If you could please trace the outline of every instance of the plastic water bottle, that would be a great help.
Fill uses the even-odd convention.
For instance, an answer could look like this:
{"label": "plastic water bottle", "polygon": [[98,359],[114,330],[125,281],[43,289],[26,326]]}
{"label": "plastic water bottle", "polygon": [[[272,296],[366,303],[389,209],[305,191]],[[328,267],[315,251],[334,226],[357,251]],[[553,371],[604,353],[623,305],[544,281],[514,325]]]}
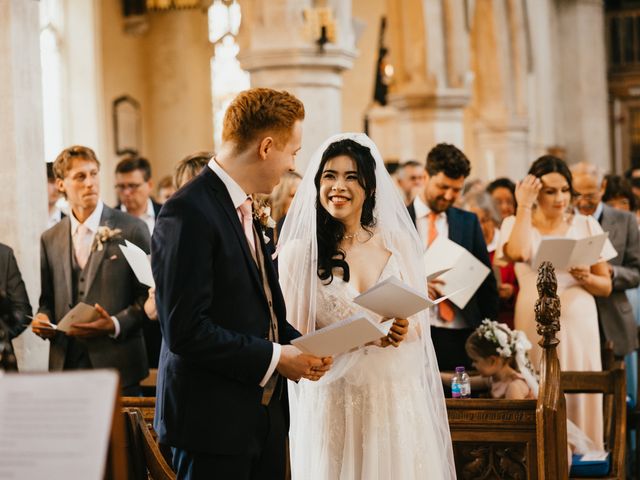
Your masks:
{"label": "plastic water bottle", "polygon": [[470,381],[469,377],[465,371],[465,367],[459,365],[456,369],[456,373],[453,377],[451,386],[452,394],[452,398],[466,399],[470,398],[471,394]]}

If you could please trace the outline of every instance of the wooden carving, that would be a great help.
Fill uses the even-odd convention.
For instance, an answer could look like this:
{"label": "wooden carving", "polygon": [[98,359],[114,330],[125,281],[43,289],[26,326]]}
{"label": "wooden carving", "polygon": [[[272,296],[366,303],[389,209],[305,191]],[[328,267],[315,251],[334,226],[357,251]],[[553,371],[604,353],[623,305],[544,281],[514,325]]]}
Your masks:
{"label": "wooden carving", "polygon": [[458,444],[456,450],[456,458],[462,461],[460,476],[463,480],[527,480],[527,473],[526,446],[522,444],[506,444],[468,443]]}
{"label": "wooden carving", "polygon": [[559,297],[557,295],[557,282],[553,265],[549,262],[544,262],[539,266],[537,281],[538,298],[535,305],[535,313],[537,325],[537,333],[543,337],[539,343],[543,348],[546,346],[555,345],[559,342],[555,337],[556,333],[560,330],[560,321],[561,309]]}

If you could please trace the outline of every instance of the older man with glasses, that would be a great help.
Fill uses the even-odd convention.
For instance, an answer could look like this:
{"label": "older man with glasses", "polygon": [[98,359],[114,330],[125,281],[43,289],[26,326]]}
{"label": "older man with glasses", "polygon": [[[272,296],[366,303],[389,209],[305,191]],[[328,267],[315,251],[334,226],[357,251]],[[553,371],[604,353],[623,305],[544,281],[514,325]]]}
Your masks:
{"label": "older man with glasses", "polygon": [[155,202],[151,197],[151,193],[153,190],[153,182],[151,178],[151,166],[147,159],[140,157],[126,157],[119,162],[115,170],[116,182],[115,188],[118,196],[119,202],[118,208],[123,211],[144,221],[148,228],[151,235],[155,224],[155,219],[160,211],[161,205]]}
{"label": "older man with glasses", "polygon": [[617,257],[609,261],[608,265],[613,287],[612,293],[607,297],[595,297],[598,313],[602,341],[611,340],[614,344],[614,352],[617,357],[622,357],[638,348],[635,321],[631,306],[625,294],[625,290],[637,287],[640,281],[640,247],[638,230],[635,216],[631,213],[617,210],[605,204],[602,200],[605,188],[602,171],[594,165],[581,162],[572,166],[571,171],[573,176],[574,204],[576,211],[584,215],[591,215],[600,223],[604,231],[609,232],[609,239],[618,253]]}

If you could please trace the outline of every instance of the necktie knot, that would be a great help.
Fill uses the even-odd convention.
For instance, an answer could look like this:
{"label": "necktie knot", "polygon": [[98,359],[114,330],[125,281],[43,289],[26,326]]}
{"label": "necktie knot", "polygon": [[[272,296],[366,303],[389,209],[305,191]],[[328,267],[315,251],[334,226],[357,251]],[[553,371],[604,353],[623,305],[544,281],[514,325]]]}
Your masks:
{"label": "necktie knot", "polygon": [[243,228],[246,237],[248,242],[251,247],[255,252],[255,243],[253,235],[253,229],[252,202],[251,198],[247,198],[238,208],[240,215]]}
{"label": "necktie knot", "polygon": [[252,202],[250,198],[247,198],[239,207],[239,209],[244,221],[247,219],[251,220],[252,218]]}

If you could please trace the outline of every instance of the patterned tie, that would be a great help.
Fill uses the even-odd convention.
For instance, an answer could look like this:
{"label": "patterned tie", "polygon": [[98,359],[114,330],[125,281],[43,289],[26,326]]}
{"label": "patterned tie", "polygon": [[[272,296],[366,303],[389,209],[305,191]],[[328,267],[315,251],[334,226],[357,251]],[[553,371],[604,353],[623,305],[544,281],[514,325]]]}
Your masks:
{"label": "patterned tie", "polygon": [[[455,317],[455,312],[451,303],[447,300],[446,300],[438,304],[439,317],[443,320],[447,322],[451,322]],[[428,231],[427,246],[430,246],[437,237],[438,233],[436,226],[436,220],[439,215],[435,212],[432,211],[428,213]]]}
{"label": "patterned tie", "polygon": [[83,224],[80,224],[76,231],[74,246],[74,250],[77,262],[81,269],[84,269],[90,255],[91,244],[93,237],[90,229]]}
{"label": "patterned tie", "polygon": [[247,197],[247,198],[238,208],[239,214],[243,228],[247,241],[253,252],[255,252],[255,244],[253,232],[253,221],[252,202],[251,198]]}

